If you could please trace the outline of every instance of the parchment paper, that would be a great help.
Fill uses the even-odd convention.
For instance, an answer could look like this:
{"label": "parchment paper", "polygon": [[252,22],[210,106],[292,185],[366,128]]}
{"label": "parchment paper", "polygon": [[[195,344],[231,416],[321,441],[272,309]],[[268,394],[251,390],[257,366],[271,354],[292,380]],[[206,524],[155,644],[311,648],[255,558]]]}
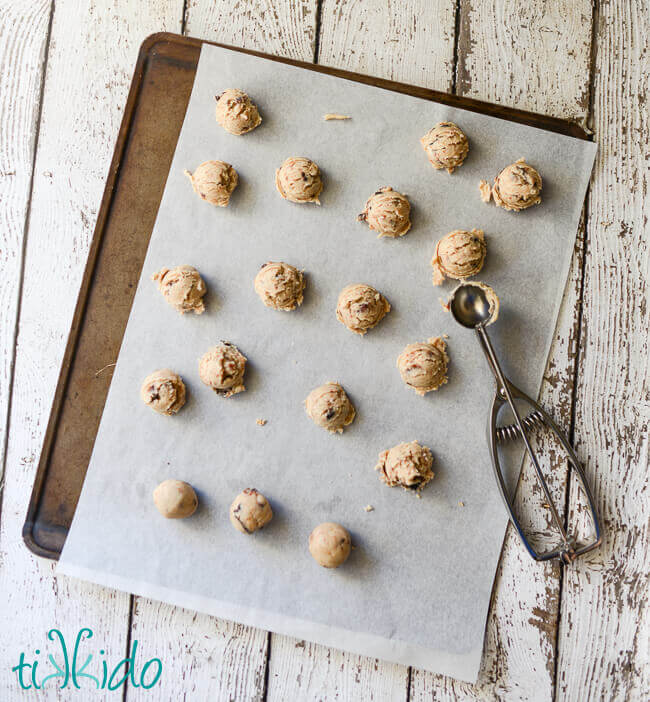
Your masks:
{"label": "parchment paper", "polygon": [[[474,334],[457,327],[438,301],[454,287],[432,288],[430,262],[437,239],[454,228],[485,229],[489,256],[482,276],[502,298],[502,316],[490,331],[510,379],[534,396],[539,387],[566,278],[582,203],[595,152],[593,144],[206,45],[202,51],[192,95],[163,198],[75,518],[60,561],[59,572],[339,648],[474,681],[480,664],[486,614],[506,520],[486,450],[485,425],[493,384]],[[544,177],[543,203],[525,213],[509,213],[480,201],[477,183],[523,155]],[[403,385],[394,362],[405,344],[449,333],[449,384],[422,399]],[[379,451],[414,438],[434,449],[436,478],[421,496],[383,485],[373,470]],[[200,383],[196,367],[199,356],[222,339],[234,342],[249,359],[245,393],[225,401]],[[257,269],[268,260],[283,260],[305,269],[308,285],[303,306],[290,314],[264,308],[252,287]],[[380,240],[355,218],[372,192],[385,184],[408,194],[413,205],[413,229],[401,240]],[[334,318],[337,295],[346,284],[364,281],[383,291],[394,309],[365,339],[352,334]],[[162,266],[195,264],[209,284],[206,314],[182,317],[164,302],[149,276]],[[356,421],[340,436],[331,436],[310,422],[302,405],[311,388],[330,380],[342,382],[358,410]],[[286,157],[306,155],[322,166],[325,184],[321,206],[288,204],[274,189],[274,171]],[[418,140],[434,123],[450,119],[462,126],[472,145],[466,164],[452,176],[432,170]],[[228,209],[214,208],[198,199],[182,171],[214,157],[234,164],[241,180]],[[173,419],[156,415],[139,400],[139,387],[149,371],[171,366],[184,377],[190,394],[186,407]],[[241,138],[226,134],[214,121],[214,95],[227,87],[239,87],[254,97],[264,118],[261,128]],[[345,566],[335,571],[320,568],[309,556],[307,538],[314,525],[331,519],[350,528],[356,548]],[[236,494],[251,485],[270,498],[276,517],[267,529],[251,537],[237,533],[228,522],[228,506]],[[191,520],[165,520],[156,512],[150,493],[161,480],[172,477],[189,481],[200,492],[201,508]],[[323,122],[328,111],[352,115],[348,122]]]}

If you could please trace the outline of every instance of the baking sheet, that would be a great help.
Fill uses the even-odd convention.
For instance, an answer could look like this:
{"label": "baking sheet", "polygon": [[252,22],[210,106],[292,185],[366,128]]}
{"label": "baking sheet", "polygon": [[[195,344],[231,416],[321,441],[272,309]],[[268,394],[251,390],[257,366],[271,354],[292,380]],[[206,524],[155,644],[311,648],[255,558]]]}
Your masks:
{"label": "baking sheet", "polygon": [[[59,572],[336,647],[474,681],[478,672],[487,607],[506,520],[489,463],[484,428],[493,385],[473,334],[457,328],[437,300],[454,286],[432,288],[429,263],[437,239],[452,229],[479,227],[487,231],[488,259],[482,276],[502,297],[502,315],[491,335],[512,380],[534,394],[540,383],[569,264],[583,198],[595,154],[594,144],[204,45],[191,98],[75,518],[60,561]],[[515,215],[480,202],[477,183],[524,155],[544,176],[544,204]],[[403,386],[394,362],[404,344],[448,332],[451,379],[441,390],[422,399]],[[413,494],[382,485],[373,470],[379,450],[416,438],[434,449],[436,478],[418,501]],[[284,260],[305,269],[308,283],[304,306],[289,315],[264,308],[251,286],[259,266],[268,260]],[[401,240],[380,240],[355,218],[370,193],[387,183],[411,197],[414,228]],[[236,343],[249,360],[245,393],[224,401],[199,382],[198,356],[223,338]],[[363,280],[382,290],[394,307],[389,316],[363,339],[337,323],[334,311],[340,288]],[[160,266],[197,265],[208,283],[207,312],[199,317],[180,317],[162,299],[149,277]],[[342,436],[331,436],[309,422],[301,403],[311,389],[330,379],[343,383],[359,414]],[[285,157],[304,154],[318,162],[324,173],[323,207],[285,203],[274,189],[274,173]],[[443,118],[458,122],[470,138],[471,152],[464,166],[451,176],[430,169],[418,138]],[[183,172],[212,157],[233,163],[241,180],[228,209],[216,209],[198,200]],[[187,406],[173,419],[157,416],[139,401],[140,382],[152,369],[170,366],[183,376],[190,392]],[[229,136],[214,123],[214,95],[227,87],[241,87],[253,96],[265,118],[261,128],[243,137]],[[306,539],[313,526],[329,519],[348,526],[357,547],[344,567],[332,572],[318,567],[309,556]],[[272,502],[276,517],[265,531],[248,538],[230,527],[227,512],[233,496],[244,487],[257,486]],[[202,505],[192,520],[162,521],[150,500],[153,487],[168,476],[188,480],[199,490]],[[322,115],[334,111],[352,115],[350,122],[323,122]]]}

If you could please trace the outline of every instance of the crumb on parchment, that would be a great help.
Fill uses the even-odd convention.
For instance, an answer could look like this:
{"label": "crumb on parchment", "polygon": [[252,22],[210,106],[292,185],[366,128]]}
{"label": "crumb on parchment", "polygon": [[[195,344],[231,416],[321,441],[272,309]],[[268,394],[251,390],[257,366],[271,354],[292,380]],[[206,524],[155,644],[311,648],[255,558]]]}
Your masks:
{"label": "crumb on parchment", "polygon": [[352,118],[350,116],[336,113],[326,113],[323,118],[325,121],[336,120],[347,120]]}
{"label": "crumb on parchment", "polygon": [[459,507],[464,507],[465,505],[463,501],[459,501],[458,504]]}
{"label": "crumb on parchment", "polygon": [[364,509],[366,512],[370,512],[374,511],[374,507],[371,505],[366,505],[364,508]]}
{"label": "crumb on parchment", "polygon": [[258,418],[257,420],[256,418],[256,424],[260,426],[263,426],[267,424],[267,420],[265,419]]}

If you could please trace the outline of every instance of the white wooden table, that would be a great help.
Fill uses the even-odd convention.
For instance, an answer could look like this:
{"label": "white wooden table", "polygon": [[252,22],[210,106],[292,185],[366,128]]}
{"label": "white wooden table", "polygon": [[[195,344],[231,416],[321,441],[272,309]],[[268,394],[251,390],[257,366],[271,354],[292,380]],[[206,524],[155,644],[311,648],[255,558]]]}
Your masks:
{"label": "white wooden table", "polygon": [[[0,0],[0,450],[5,472],[0,517],[0,700],[21,699],[14,672],[19,652],[45,645],[46,631],[55,626],[72,638],[82,625],[92,628],[111,660],[118,661],[135,638],[148,656],[161,656],[165,665],[162,682],[150,692],[128,686],[124,699],[415,700],[646,700],[650,698],[650,619],[648,604],[650,499],[648,493],[650,397],[649,327],[650,323],[649,141],[650,9],[643,0],[549,0],[277,0]],[[22,544],[21,528],[79,285],[137,51],[146,35],[164,29],[379,76],[572,119],[594,130],[599,150],[542,396],[572,438],[593,485],[605,529],[603,548],[563,572],[556,564],[533,564],[511,532],[507,535],[488,622],[482,669],[476,685],[336,651],[53,575],[53,563],[33,557]],[[572,510],[575,490],[561,462],[555,470],[554,492]],[[70,699],[75,695],[50,688],[29,699]],[[81,693],[78,699],[102,699],[102,693]]]}

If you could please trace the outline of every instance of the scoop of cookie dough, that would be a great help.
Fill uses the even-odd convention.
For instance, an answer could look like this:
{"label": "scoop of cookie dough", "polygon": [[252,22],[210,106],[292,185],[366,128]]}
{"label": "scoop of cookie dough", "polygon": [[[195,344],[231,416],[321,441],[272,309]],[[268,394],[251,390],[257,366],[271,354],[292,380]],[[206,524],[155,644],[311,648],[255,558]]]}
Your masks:
{"label": "scoop of cookie dough", "polygon": [[350,330],[358,334],[362,335],[377,325],[391,309],[390,305],[384,296],[371,286],[364,284],[353,284],[344,288],[339,295],[336,311],[337,319],[341,322]]}
{"label": "scoop of cookie dough", "polygon": [[376,191],[367,201],[364,211],[356,217],[358,221],[366,221],[370,229],[377,231],[379,237],[385,236],[395,238],[405,235],[411,227],[410,216],[410,203],[406,196],[387,186]]}
{"label": "scoop of cookie dough", "polygon": [[[537,170],[528,164],[522,158],[502,170],[496,177],[491,191],[491,195],[496,205],[510,211],[521,211],[541,202],[542,179]],[[482,181],[480,185],[482,199],[486,202],[490,200]]]}
{"label": "scoop of cookie dough", "polygon": [[267,499],[254,488],[246,488],[235,499],[231,505],[229,514],[232,525],[239,531],[243,533],[250,534],[262,528],[271,521],[273,514],[271,507]]}
{"label": "scoop of cookie dough", "polygon": [[203,313],[205,309],[203,297],[206,293],[206,286],[199,272],[193,267],[189,265],[182,265],[171,269],[163,268],[152,276],[152,280],[157,281],[159,289],[169,304],[181,313],[192,312],[199,314]]}
{"label": "scoop of cookie dough", "polygon": [[230,197],[238,183],[238,174],[230,164],[216,160],[204,162],[198,166],[194,172],[183,171],[191,180],[194,191],[203,199],[215,206],[224,207],[228,205]]}
{"label": "scoop of cookie dough", "polygon": [[469,151],[469,143],[467,137],[457,125],[451,122],[440,122],[429,131],[420,141],[432,166],[436,169],[445,169],[451,174],[458,167],[462,165]]}
{"label": "scoop of cookie dough", "polygon": [[143,382],[140,394],[144,403],[160,414],[170,416],[175,414],[184,406],[186,399],[186,388],[181,376],[169,369],[160,369],[147,376]]}
{"label": "scoop of cookie dough", "polygon": [[238,89],[227,89],[216,97],[216,121],[228,132],[234,135],[242,135],[255,129],[262,121],[257,108],[246,93]]}
{"label": "scoop of cookie dough", "polygon": [[304,157],[293,157],[285,160],[281,167],[277,169],[275,181],[277,190],[283,198],[296,203],[305,203],[312,202],[320,205],[319,195],[323,187],[320,169],[316,163]]}
{"label": "scoop of cookie dough", "polygon": [[397,367],[405,384],[415,390],[417,394],[424,395],[428,392],[436,390],[442,385],[447,383],[447,365],[449,360],[446,351],[446,345],[442,337],[431,338],[426,342],[408,344],[397,359]]}
{"label": "scoop of cookie dough", "polygon": [[254,285],[255,291],[266,306],[277,310],[290,311],[302,304],[305,285],[304,277],[301,271],[293,266],[283,262],[268,262],[262,266],[255,278]]}
{"label": "scoop of cookie dough", "polygon": [[331,522],[327,522],[319,525],[311,532],[309,539],[309,549],[312,556],[318,564],[326,568],[336,568],[343,564],[350,555],[351,547],[351,538],[349,533],[344,527],[339,524]]}
{"label": "scoop of cookie dough", "polygon": [[341,433],[346,426],[352,423],[356,413],[354,408],[341,385],[333,382],[329,382],[312,390],[305,401],[306,412],[315,424],[332,433]]}
{"label": "scoop of cookie dough", "polygon": [[472,231],[454,230],[438,241],[435,255],[431,262],[433,269],[433,285],[440,285],[446,277],[463,280],[479,273],[483,266],[487,250],[483,230],[472,229]]}
{"label": "scoop of cookie dough", "polygon": [[428,447],[422,446],[416,441],[402,443],[379,454],[379,462],[375,468],[379,473],[380,479],[390,487],[400,485],[405,488],[420,489],[433,479],[434,474],[431,468],[433,461],[432,453]]}
{"label": "scoop of cookie dough", "polygon": [[202,382],[213,389],[217,393],[227,398],[246,390],[243,381],[247,360],[235,346],[228,342],[223,342],[204,353],[199,362],[199,375]]}
{"label": "scoop of cookie dough", "polygon": [[157,486],[153,493],[153,501],[158,510],[165,518],[172,519],[177,519],[189,517],[194,513],[198,505],[198,498],[192,486],[183,481],[170,479],[164,481]]}

